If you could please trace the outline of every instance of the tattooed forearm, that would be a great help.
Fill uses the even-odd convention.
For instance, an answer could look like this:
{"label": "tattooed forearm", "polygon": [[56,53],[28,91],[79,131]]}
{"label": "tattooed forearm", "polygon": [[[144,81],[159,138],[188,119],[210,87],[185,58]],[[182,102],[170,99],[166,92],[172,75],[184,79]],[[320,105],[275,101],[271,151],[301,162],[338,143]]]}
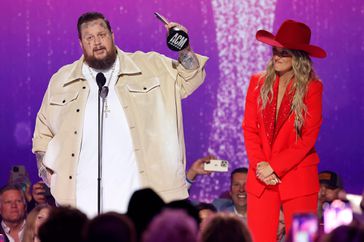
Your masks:
{"label": "tattooed forearm", "polygon": [[45,152],[35,152],[37,163],[38,170],[42,165],[42,163]]}
{"label": "tattooed forearm", "polygon": [[53,173],[51,170],[44,166],[43,161],[43,160],[45,153],[43,152],[36,152],[35,154],[36,156],[38,168],[38,175],[44,182],[47,186],[51,186],[50,185],[51,174]]}
{"label": "tattooed forearm", "polygon": [[198,68],[199,68],[199,63],[197,57],[193,51],[191,49],[187,48],[179,52],[179,61],[182,65],[185,68],[189,70],[194,70]]}

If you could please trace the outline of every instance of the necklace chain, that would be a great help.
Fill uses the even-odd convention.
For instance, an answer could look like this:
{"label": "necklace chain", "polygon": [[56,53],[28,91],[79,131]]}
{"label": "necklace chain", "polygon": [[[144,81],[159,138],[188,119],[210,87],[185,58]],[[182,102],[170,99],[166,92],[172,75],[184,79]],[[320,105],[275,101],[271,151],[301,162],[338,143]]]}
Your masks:
{"label": "necklace chain", "polygon": [[[112,67],[111,73],[106,84],[107,88],[108,87],[113,76],[113,75],[115,68],[115,63],[116,63],[115,61]],[[97,80],[96,79],[94,76],[90,66],[88,65],[87,65],[91,76],[93,80]]]}
{"label": "necklace chain", "polygon": [[[108,113],[110,113],[110,111],[107,100],[107,97],[105,97],[104,100],[104,106],[103,111],[105,115],[105,119],[106,117],[107,119]],[[112,67],[111,73],[106,84],[106,87],[109,87],[109,85],[113,76],[115,68],[115,63],[116,63],[115,61]],[[93,80],[97,80],[96,79],[94,76],[90,66],[88,65],[87,65],[91,76]]]}

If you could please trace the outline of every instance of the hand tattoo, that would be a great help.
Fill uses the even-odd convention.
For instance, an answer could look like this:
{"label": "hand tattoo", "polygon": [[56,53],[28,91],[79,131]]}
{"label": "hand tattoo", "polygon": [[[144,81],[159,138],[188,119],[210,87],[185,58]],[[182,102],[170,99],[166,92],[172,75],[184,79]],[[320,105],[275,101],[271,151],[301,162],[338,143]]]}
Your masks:
{"label": "hand tattoo", "polygon": [[196,55],[191,49],[187,48],[179,52],[179,61],[185,69],[190,70],[194,70],[198,68],[199,68],[199,63]]}

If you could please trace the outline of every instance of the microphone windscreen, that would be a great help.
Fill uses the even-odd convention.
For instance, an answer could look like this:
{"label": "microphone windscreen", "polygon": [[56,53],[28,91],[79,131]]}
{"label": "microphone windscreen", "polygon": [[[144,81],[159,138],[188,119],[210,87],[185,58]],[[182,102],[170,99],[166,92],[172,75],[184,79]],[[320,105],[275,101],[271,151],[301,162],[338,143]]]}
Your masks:
{"label": "microphone windscreen", "polygon": [[96,77],[96,81],[99,88],[100,89],[105,85],[106,81],[106,79],[103,73],[102,72],[98,72],[100,73],[97,73]]}

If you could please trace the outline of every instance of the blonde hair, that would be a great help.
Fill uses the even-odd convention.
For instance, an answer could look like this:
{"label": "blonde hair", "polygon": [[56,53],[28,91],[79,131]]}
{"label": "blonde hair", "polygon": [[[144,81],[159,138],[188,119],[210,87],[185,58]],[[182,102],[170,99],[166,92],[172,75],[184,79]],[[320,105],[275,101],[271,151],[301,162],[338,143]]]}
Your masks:
{"label": "blonde hair", "polygon": [[[294,92],[294,94],[291,106],[291,110],[295,115],[294,127],[299,137],[301,137],[302,128],[304,123],[305,116],[307,111],[307,108],[303,101],[304,98],[307,92],[308,85],[311,80],[318,79],[312,65],[312,62],[309,56],[306,52],[297,50],[287,50],[292,56],[293,83],[292,90],[291,88],[290,92]],[[260,91],[260,97],[259,102],[261,105],[261,111],[265,108],[268,102],[272,102],[273,96],[273,88],[274,82],[276,78],[276,73],[274,69],[273,56],[267,66],[266,70],[262,76],[261,76],[260,80],[265,80]]]}
{"label": "blonde hair", "polygon": [[35,232],[35,222],[38,215],[41,210],[47,208],[47,209],[51,209],[51,206],[47,204],[40,204],[31,210],[31,211],[27,216],[25,225],[23,239],[20,241],[25,242],[34,242],[35,236],[36,236]]}

